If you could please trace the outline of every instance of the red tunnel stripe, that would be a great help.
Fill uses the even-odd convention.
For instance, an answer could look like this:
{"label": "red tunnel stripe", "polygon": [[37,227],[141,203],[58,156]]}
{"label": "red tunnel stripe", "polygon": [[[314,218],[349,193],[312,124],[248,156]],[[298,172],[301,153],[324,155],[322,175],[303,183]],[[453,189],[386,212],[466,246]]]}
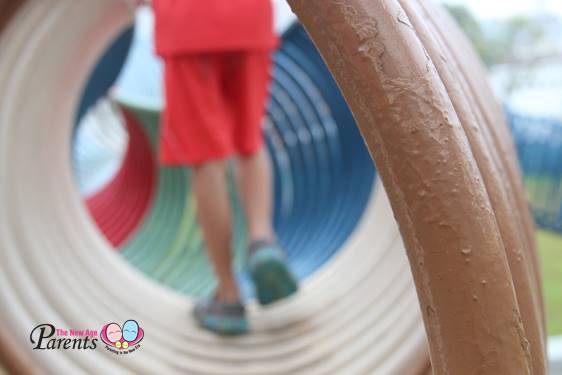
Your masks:
{"label": "red tunnel stripe", "polygon": [[120,170],[106,186],[87,200],[87,206],[98,226],[113,246],[117,248],[125,242],[140,224],[150,205],[155,188],[156,178],[156,162],[152,153],[149,141],[140,125],[133,115],[125,109],[122,109],[126,127],[129,135],[129,143]]}

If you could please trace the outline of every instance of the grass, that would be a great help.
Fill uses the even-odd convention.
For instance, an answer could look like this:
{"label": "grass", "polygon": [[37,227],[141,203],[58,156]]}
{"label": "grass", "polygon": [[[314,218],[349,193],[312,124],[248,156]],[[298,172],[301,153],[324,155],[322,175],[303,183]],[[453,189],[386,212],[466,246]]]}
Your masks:
{"label": "grass", "polygon": [[538,235],[539,251],[541,256],[543,284],[549,335],[562,335],[562,235],[551,232],[539,231]]}
{"label": "grass", "polygon": [[[562,182],[560,176],[542,175],[544,176],[526,176],[524,180],[525,182],[525,187],[534,210],[545,213],[549,213],[558,218],[560,211],[560,202],[562,202]],[[553,204],[553,202],[558,202],[557,204]]]}

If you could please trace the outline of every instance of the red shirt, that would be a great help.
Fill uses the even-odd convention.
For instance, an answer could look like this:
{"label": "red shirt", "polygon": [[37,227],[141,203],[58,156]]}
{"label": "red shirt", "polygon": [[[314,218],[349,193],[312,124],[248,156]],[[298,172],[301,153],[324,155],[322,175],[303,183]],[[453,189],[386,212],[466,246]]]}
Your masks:
{"label": "red shirt", "polygon": [[277,46],[278,41],[273,30],[273,8],[270,0],[153,0],[156,28],[155,36],[157,53],[162,56],[167,56],[187,53],[238,50],[271,50]]}

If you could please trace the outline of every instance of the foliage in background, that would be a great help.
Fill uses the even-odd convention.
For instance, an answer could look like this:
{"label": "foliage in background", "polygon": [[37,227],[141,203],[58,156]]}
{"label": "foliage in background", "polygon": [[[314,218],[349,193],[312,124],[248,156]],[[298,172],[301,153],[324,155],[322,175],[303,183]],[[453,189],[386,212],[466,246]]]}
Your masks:
{"label": "foliage in background", "polygon": [[454,4],[444,4],[446,8],[459,24],[471,41],[487,66],[499,64],[522,62],[535,55],[545,42],[546,32],[543,24],[539,18],[527,15],[519,15],[508,18],[491,21],[483,25],[466,6]]}
{"label": "foliage in background", "polygon": [[512,94],[534,80],[536,69],[542,59],[556,52],[556,43],[552,39],[558,39],[558,31],[549,29],[548,25],[553,21],[553,17],[537,14],[527,14],[489,20],[482,22],[476,18],[472,12],[465,6],[457,4],[449,4],[445,3],[444,6],[458,23],[470,40],[483,61],[489,68],[495,66],[507,66],[509,73],[502,85],[503,99],[508,100]]}
{"label": "foliage in background", "polygon": [[491,51],[489,44],[488,38],[485,37],[481,26],[471,11],[467,7],[460,5],[444,4],[445,7],[457,22],[471,41],[474,47],[486,64],[490,65],[494,58],[490,55]]}

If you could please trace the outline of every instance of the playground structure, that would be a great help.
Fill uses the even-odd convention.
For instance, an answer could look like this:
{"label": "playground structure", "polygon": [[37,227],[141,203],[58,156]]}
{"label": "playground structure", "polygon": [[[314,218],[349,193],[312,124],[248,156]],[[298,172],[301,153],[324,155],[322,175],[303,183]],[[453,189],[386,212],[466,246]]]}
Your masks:
{"label": "playground structure", "polygon": [[[303,293],[286,304],[267,311],[251,310],[255,333],[247,338],[220,340],[196,329],[185,317],[190,301],[152,282],[124,264],[95,229],[73,185],[69,154],[76,105],[83,83],[107,45],[131,23],[130,9],[120,1],[100,1],[98,5],[31,1],[23,6],[0,39],[0,49],[7,52],[0,67],[0,96],[11,99],[2,115],[0,174],[7,183],[0,192],[3,207],[1,247],[3,274],[1,316],[10,323],[2,332],[24,332],[23,341],[34,323],[46,320],[65,326],[95,326],[106,318],[127,319],[133,312],[153,341],[144,344],[142,357],[120,362],[100,351],[83,356],[72,353],[15,353],[29,343],[22,341],[16,346],[3,339],[8,366],[22,366],[16,359],[26,355],[49,372],[102,369],[157,372],[278,374],[291,373],[423,373],[428,367],[424,333],[413,285],[397,228],[380,182],[373,182],[373,167],[364,170],[360,153],[343,164],[358,172],[356,180],[348,180],[351,191],[323,191],[321,196],[343,199],[340,209],[355,205],[355,212],[335,211],[342,217],[325,231],[341,237],[321,244],[320,249],[333,242],[338,253],[321,260],[314,252],[303,254],[316,263],[299,272],[306,279]],[[435,18],[448,19],[430,4],[387,1],[384,7],[351,0],[344,5],[338,2],[319,12],[321,4],[294,5],[339,81],[377,163],[405,238],[429,338],[435,373],[469,373],[488,354],[485,373],[527,373],[532,358],[533,374],[544,374],[544,334],[534,242],[507,130],[483,80],[484,74],[466,45],[454,52],[445,47],[463,45],[461,34],[440,34]],[[279,79],[278,108],[270,108],[271,118],[293,115],[292,121],[275,122],[294,124],[300,117],[286,108],[296,99],[310,97],[310,90],[286,90],[292,80]],[[125,109],[124,114],[131,141],[129,150],[149,150],[150,144],[138,128],[151,129]],[[307,149],[302,144],[284,153],[292,169],[306,172],[297,182],[318,168],[294,165],[295,156]],[[288,236],[298,232],[304,224],[280,217]],[[301,188],[333,186],[320,174]],[[281,145],[288,145],[292,132],[273,127],[270,133],[283,135]],[[27,102],[30,91],[39,84],[45,89],[30,106]],[[313,106],[311,116],[324,126],[331,122]],[[115,244],[127,241],[127,234],[108,234]],[[270,142],[274,154],[281,158],[285,149]],[[309,240],[309,245],[326,238],[318,231]],[[56,51],[53,40],[63,40],[66,48]],[[384,47],[385,42],[397,46],[391,55]],[[192,287],[190,294],[205,293],[204,287]],[[305,232],[296,243],[301,245],[313,231]],[[137,201],[149,204],[146,190]],[[318,144],[331,144],[327,136],[317,139]],[[282,180],[275,191],[287,193]],[[338,128],[337,143],[347,133]],[[436,56],[455,63],[446,67]],[[469,331],[478,345],[465,340]],[[89,207],[94,213],[98,205],[92,199]],[[290,53],[285,51],[285,64],[291,63]],[[295,265],[306,264],[307,259],[295,259]],[[525,336],[532,351],[525,354]],[[175,183],[183,191],[185,179]],[[501,322],[503,330],[489,330]],[[507,186],[497,175],[506,174]],[[42,55],[43,66],[33,64]],[[307,221],[316,221],[313,209]],[[350,126],[340,119],[337,126]],[[517,320],[520,309],[523,327]],[[329,31],[321,24],[334,25]],[[59,87],[64,75],[64,91]]]}
{"label": "playground structure", "polygon": [[562,162],[562,123],[554,119],[540,118],[536,119],[509,112],[508,117],[514,136],[522,169],[524,174],[526,187],[537,225],[543,228],[562,233]]}

